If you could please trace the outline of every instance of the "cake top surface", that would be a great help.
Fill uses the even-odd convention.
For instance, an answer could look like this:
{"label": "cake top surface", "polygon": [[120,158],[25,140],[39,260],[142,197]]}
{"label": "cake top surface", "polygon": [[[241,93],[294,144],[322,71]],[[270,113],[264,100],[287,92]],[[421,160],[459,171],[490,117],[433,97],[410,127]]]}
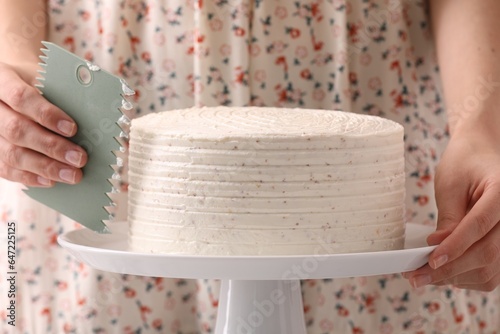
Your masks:
{"label": "cake top surface", "polygon": [[348,112],[325,110],[255,107],[224,107],[210,107],[181,109],[146,115],[132,121],[132,131],[139,131],[144,134],[159,135],[169,137],[201,137],[205,138],[238,137],[282,137],[305,136],[343,136],[347,137],[384,136],[403,133],[403,127],[395,122],[375,116],[361,115]]}

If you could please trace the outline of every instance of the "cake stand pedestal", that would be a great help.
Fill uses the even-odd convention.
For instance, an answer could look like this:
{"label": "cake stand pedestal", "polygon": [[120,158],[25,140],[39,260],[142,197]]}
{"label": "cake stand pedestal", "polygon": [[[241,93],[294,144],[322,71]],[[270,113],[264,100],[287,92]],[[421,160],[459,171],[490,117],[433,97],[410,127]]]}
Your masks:
{"label": "cake stand pedestal", "polygon": [[300,279],[315,279],[348,277],[398,273],[417,269],[426,263],[429,255],[435,246],[428,247],[425,243],[425,237],[432,232],[433,228],[407,223],[405,246],[403,250],[348,254],[293,256],[192,256],[142,253],[130,251],[127,241],[127,222],[108,224],[112,234],[97,234],[87,229],[81,229],[62,234],[58,239],[59,243],[79,260],[99,270],[127,274],[147,276],[194,279],[218,279],[222,280],[216,329],[215,334],[306,334],[300,285]]}

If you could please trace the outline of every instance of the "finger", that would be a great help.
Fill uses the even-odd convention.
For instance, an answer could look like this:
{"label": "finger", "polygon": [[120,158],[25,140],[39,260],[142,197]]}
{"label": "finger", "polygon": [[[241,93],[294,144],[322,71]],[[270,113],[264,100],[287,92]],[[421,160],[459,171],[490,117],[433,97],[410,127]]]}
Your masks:
{"label": "finger", "polygon": [[60,109],[47,101],[35,88],[24,82],[12,68],[2,64],[0,67],[0,101],[2,101],[15,111],[24,115],[32,119],[44,127],[64,136],[73,136],[76,132],[76,123]]}
{"label": "finger", "polygon": [[437,269],[432,269],[428,264],[414,271],[405,273],[404,277],[409,279],[411,285],[415,287],[419,287],[426,284],[442,285],[447,284],[462,284],[485,283],[500,272],[500,223],[484,238],[470,247],[464,255],[454,261],[448,263]]}
{"label": "finger", "polygon": [[[440,227],[437,227],[437,230],[429,235],[426,240],[429,246],[432,246],[440,244],[443,241],[450,235],[453,230],[453,229],[449,228],[453,225],[451,224],[446,227],[441,227],[444,229],[439,229]],[[443,226],[444,224],[440,225]]]}
{"label": "finger", "polygon": [[498,247],[489,243],[486,247],[483,245],[475,244],[463,256],[456,260],[448,263],[437,269],[433,269],[428,265],[405,275],[412,286],[419,287],[429,284],[473,284],[486,283],[500,272],[500,256],[497,251]]}
{"label": "finger", "polygon": [[443,281],[454,284],[484,284],[500,273],[500,224],[497,224],[493,230],[484,238],[480,241],[471,246],[467,252],[457,260],[450,262],[432,273],[433,281]]}
{"label": "finger", "polygon": [[31,187],[50,187],[54,185],[54,182],[52,181],[30,172],[18,170],[11,167],[0,161],[0,177],[13,182],[18,182]]}
{"label": "finger", "polygon": [[0,160],[6,165],[18,170],[28,172],[39,175],[47,179],[72,184],[78,183],[82,177],[82,170],[68,166],[37,152],[11,144],[4,139],[0,137]]}
{"label": "finger", "polygon": [[87,155],[84,149],[52,132],[45,129],[31,120],[13,111],[3,103],[0,103],[0,110],[3,121],[0,125],[0,135],[12,144],[30,149],[41,153],[60,162],[80,168],[86,164],[87,160]]}
{"label": "finger", "polygon": [[451,234],[432,252],[429,259],[429,263],[432,268],[436,269],[446,263],[454,260],[461,256],[464,252],[476,242],[484,237],[500,220],[500,207],[499,190],[492,187],[486,189],[481,197]]}
{"label": "finger", "polygon": [[469,271],[453,277],[449,279],[442,280],[437,282],[433,282],[432,284],[442,282],[446,284],[461,285],[474,285],[485,284],[487,283],[500,273],[500,260],[490,265],[475,269]]}
{"label": "finger", "polygon": [[497,275],[489,281],[485,283],[479,284],[462,284],[454,285],[458,288],[463,289],[476,290],[480,291],[489,292],[493,291],[496,289],[500,286],[500,275]]}
{"label": "finger", "polygon": [[457,184],[450,176],[442,180],[441,173],[437,176],[435,185],[436,191],[436,202],[438,209],[438,214],[437,227],[436,231],[427,237],[427,243],[430,245],[436,245],[441,243],[445,238],[449,236],[466,214],[467,206],[467,188],[466,184]]}

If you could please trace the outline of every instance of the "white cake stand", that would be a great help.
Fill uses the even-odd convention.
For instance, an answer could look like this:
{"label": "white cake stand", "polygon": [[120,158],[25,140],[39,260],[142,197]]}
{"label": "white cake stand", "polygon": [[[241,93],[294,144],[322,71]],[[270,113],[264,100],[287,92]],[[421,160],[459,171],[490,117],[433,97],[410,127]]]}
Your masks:
{"label": "white cake stand", "polygon": [[79,260],[99,270],[127,274],[161,277],[196,279],[222,279],[216,328],[215,334],[306,334],[300,288],[300,279],[309,279],[335,278],[397,273],[413,270],[425,264],[430,253],[435,247],[426,247],[425,238],[434,229],[414,224],[407,224],[405,246],[403,250],[366,253],[298,256],[239,256],[223,257],[150,254],[133,252],[128,249],[127,236],[127,223],[113,223],[108,225],[113,234],[97,234],[87,229],[79,229],[59,236],[58,242]]}

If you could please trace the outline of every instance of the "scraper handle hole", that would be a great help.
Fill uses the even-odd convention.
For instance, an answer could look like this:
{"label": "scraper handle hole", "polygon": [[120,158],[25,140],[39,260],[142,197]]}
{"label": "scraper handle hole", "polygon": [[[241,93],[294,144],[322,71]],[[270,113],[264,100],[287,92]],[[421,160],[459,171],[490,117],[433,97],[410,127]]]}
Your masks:
{"label": "scraper handle hole", "polygon": [[82,65],[77,68],[77,78],[79,82],[83,85],[88,86],[92,81],[92,76],[91,72],[88,68],[87,66]]}

